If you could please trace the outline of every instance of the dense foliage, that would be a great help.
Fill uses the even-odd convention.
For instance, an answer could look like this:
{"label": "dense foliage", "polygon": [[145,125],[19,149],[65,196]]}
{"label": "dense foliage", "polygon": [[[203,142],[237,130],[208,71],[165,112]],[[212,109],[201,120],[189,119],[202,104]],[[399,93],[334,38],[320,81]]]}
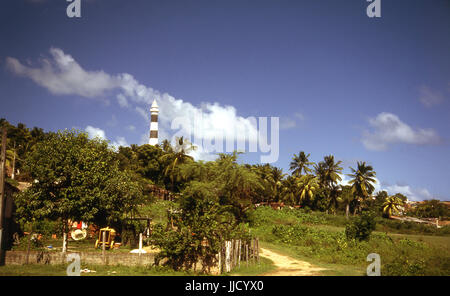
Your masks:
{"label": "dense foliage", "polygon": [[[361,275],[365,275],[367,264],[366,258],[369,253],[378,253],[381,258],[381,275],[385,276],[398,275],[448,275],[450,271],[450,258],[448,254],[448,245],[436,245],[407,237],[390,235],[380,232],[373,232],[368,240],[360,240],[347,236],[344,227],[336,227],[336,225],[344,226],[345,218],[341,220],[336,216],[323,213],[307,213],[299,209],[278,211],[268,207],[261,207],[252,213],[253,233],[265,241],[283,247],[301,256],[310,258],[322,263],[331,264],[340,264],[358,269]],[[370,222],[366,224],[358,216],[349,219],[356,224],[365,225],[371,230],[371,216],[368,212],[366,216]],[[401,226],[403,224],[397,221],[391,221]],[[435,230],[436,227],[422,226]]]}
{"label": "dense foliage", "polygon": [[369,239],[372,232],[376,227],[376,223],[375,218],[373,213],[369,212],[363,212],[363,213],[347,225],[345,230],[345,234],[348,239],[355,239],[360,241]]}
{"label": "dense foliage", "polygon": [[15,201],[17,208],[17,216],[21,219],[26,221],[47,219],[54,220],[60,220],[66,224],[67,220],[93,222],[100,226],[119,221],[124,216],[132,214],[142,197],[142,187],[127,171],[120,171],[114,153],[109,149],[107,143],[100,139],[88,139],[86,134],[68,130],[49,135],[46,139],[36,144],[26,156],[23,166],[29,173],[33,181],[31,187],[17,195]]}
{"label": "dense foliage", "polygon": [[[375,192],[376,172],[370,164],[359,162],[351,169],[349,185],[342,185],[342,162],[329,155],[317,163],[311,162],[309,154],[302,151],[294,155],[290,165],[291,174],[269,164],[238,164],[238,153],[220,154],[215,161],[196,161],[188,154],[197,148],[182,136],[172,144],[165,139],[160,145],[134,145],[112,149],[107,141],[100,139],[89,139],[87,134],[73,130],[46,133],[40,128],[27,129],[22,123],[14,126],[1,118],[0,124],[8,129],[7,154],[7,181],[15,187],[21,181],[30,182],[31,186],[16,196],[16,218],[38,232],[48,234],[57,230],[69,220],[92,222],[99,226],[124,225],[135,235],[144,230],[142,225],[127,218],[150,214],[156,223],[148,242],[158,247],[161,251],[159,258],[175,269],[189,269],[201,262],[205,272],[214,262],[221,243],[230,238],[250,239],[250,226],[253,235],[258,235],[267,241],[278,242],[299,248],[302,252],[331,263],[352,264],[363,261],[368,253],[380,251],[388,258],[384,267],[387,274],[431,274],[424,268],[430,268],[430,261],[406,260],[406,255],[416,259],[420,252],[428,253],[440,266],[433,275],[446,268],[448,261],[424,244],[407,241],[394,242],[388,235],[372,232],[376,230],[410,233],[449,234],[449,227],[440,228],[386,219],[394,215],[407,214],[423,218],[448,218],[449,208],[437,200],[431,200],[410,209],[406,205],[407,197],[401,194],[389,195],[386,191]],[[162,209],[155,205],[155,189],[170,193]],[[345,228],[338,231],[316,227],[324,225]],[[275,210],[265,205],[271,204],[284,209]]]}

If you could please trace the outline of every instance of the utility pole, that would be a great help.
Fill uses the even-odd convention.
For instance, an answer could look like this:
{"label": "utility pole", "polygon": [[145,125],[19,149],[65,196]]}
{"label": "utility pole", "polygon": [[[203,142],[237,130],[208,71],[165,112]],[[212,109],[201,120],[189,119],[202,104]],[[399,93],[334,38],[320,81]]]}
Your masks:
{"label": "utility pole", "polygon": [[0,160],[0,265],[4,265],[4,253],[3,246],[4,248],[3,237],[3,224],[4,216],[5,194],[5,188],[4,184],[5,178],[5,171],[6,155],[7,133],[6,129],[4,126],[2,129],[2,140],[1,145],[2,143],[1,149]]}

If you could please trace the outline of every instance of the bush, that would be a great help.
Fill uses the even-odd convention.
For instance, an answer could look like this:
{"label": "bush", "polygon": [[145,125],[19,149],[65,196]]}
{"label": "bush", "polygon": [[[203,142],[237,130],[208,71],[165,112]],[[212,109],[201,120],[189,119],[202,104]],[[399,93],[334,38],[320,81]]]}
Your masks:
{"label": "bush", "polygon": [[199,262],[201,262],[203,272],[209,272],[211,266],[215,263],[216,255],[219,251],[223,241],[233,238],[238,238],[245,239],[248,234],[248,229],[243,225],[238,225],[233,214],[229,212],[229,207],[220,205],[212,184],[197,182],[191,182],[183,191],[178,203],[179,205],[178,209],[170,214],[169,218],[174,225],[173,229],[169,223],[167,226],[160,224],[155,225],[154,229],[149,241],[153,245],[158,247],[161,251],[157,256],[156,260],[167,258],[166,264],[176,270],[184,269],[189,270]]}
{"label": "bush", "polygon": [[372,232],[376,227],[375,214],[371,212],[363,212],[362,214],[347,225],[345,231],[346,237],[349,239],[355,239],[360,241],[369,239]]}
{"label": "bush", "polygon": [[280,210],[276,210],[270,207],[266,206],[260,206],[249,214],[250,225],[256,227],[266,225],[281,224],[288,225],[292,225],[297,223],[310,224],[326,224],[326,218],[322,215],[318,215],[314,213],[311,213],[306,210],[302,209],[291,209],[286,207]]}
{"label": "bush", "polygon": [[426,265],[424,259],[412,259],[405,256],[401,256],[396,258],[393,262],[385,264],[382,270],[382,276],[422,276],[426,275]]}

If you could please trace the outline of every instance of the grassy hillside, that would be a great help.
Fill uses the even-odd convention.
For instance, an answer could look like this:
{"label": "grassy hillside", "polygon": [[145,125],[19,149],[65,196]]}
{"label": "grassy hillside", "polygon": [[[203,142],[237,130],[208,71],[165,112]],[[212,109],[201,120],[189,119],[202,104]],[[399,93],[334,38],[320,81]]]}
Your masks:
{"label": "grassy hillside", "polygon": [[406,229],[416,234],[401,234],[392,232],[402,232],[404,226],[397,226],[389,221],[385,224],[379,221],[377,229],[381,229],[386,232],[374,231],[368,241],[349,240],[345,235],[344,227],[347,222],[344,216],[336,216],[319,213],[307,213],[301,210],[293,210],[289,209],[277,210],[267,207],[261,207],[252,212],[250,224],[253,234],[257,235],[262,241],[269,245],[299,258],[320,264],[329,265],[336,265],[336,274],[364,274],[365,269],[368,265],[366,258],[369,253],[378,253],[381,258],[381,275],[450,275],[450,239],[448,228],[436,229],[430,229],[425,233],[433,235],[420,234],[419,229]]}

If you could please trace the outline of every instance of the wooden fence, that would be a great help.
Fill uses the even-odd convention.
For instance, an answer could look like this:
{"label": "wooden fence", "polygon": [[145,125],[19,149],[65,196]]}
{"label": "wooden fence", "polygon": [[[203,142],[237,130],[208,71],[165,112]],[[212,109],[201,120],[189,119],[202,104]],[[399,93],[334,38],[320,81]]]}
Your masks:
{"label": "wooden fence", "polygon": [[237,240],[225,241],[222,245],[221,250],[218,255],[218,273],[221,274],[224,272],[229,272],[233,270],[236,266],[240,268],[241,262],[245,262],[247,267],[250,262],[259,264],[260,260],[259,253],[259,240],[256,238],[249,241]]}

